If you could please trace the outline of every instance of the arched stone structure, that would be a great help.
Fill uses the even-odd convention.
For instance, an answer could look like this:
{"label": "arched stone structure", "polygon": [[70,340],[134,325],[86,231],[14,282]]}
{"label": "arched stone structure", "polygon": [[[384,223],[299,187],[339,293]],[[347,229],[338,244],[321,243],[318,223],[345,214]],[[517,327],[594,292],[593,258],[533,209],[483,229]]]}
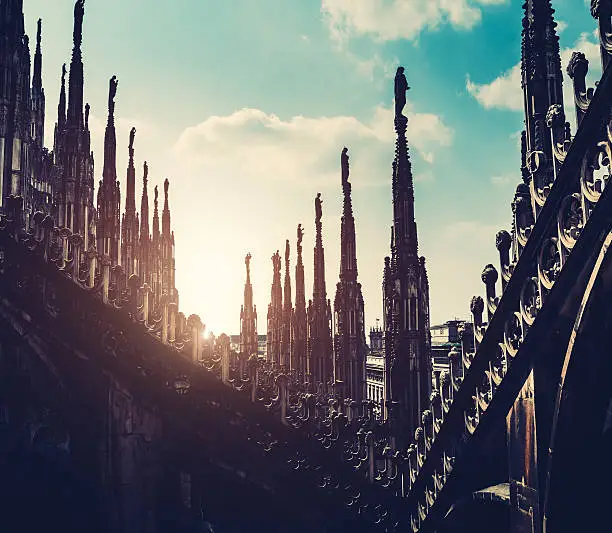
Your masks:
{"label": "arched stone structure", "polygon": [[544,533],[559,533],[567,531],[596,531],[609,520],[609,501],[605,501],[605,495],[609,495],[608,483],[612,475],[610,456],[612,449],[612,410],[612,353],[609,347],[612,330],[612,235],[612,231],[604,241],[581,303],[564,359],[554,408],[543,507]]}

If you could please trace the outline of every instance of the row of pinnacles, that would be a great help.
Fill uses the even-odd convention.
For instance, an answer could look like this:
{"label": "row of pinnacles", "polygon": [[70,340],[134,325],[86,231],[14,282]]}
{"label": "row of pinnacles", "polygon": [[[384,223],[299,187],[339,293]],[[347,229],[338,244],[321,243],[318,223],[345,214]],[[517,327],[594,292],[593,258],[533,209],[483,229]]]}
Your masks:
{"label": "row of pinnacles", "polygon": [[[331,304],[326,292],[324,251],[322,237],[322,200],[319,192],[315,199],[315,236],[313,297],[306,308],[302,242],[303,234],[301,223],[297,228],[297,264],[295,269],[296,291],[295,309],[292,304],[290,265],[290,241],[286,239],[284,261],[284,287],[281,286],[281,257],[278,250],[272,257],[273,278],[267,316],[267,364],[275,371],[287,373],[302,391],[312,390],[324,395],[362,402],[365,398],[365,363],[366,349],[363,298],[357,276],[356,243],[349,174],[348,149],[344,148],[341,155],[341,180],[344,198],[344,205],[341,223],[341,255],[340,276],[334,302],[334,315],[332,319]],[[257,314],[252,302],[252,288],[250,280],[250,253],[245,260],[247,269],[244,302],[241,308],[241,334],[240,351],[243,358],[257,353]]]}
{"label": "row of pinnacles", "polygon": [[45,97],[42,80],[41,23],[39,19],[32,82],[30,87],[30,55],[27,37],[24,32],[22,0],[8,0],[1,5],[0,21],[3,44],[0,56],[6,75],[0,77],[0,211],[7,213],[6,199],[11,196],[23,198],[23,224],[29,229],[35,213],[40,212],[52,216],[58,228],[80,236],[82,253],[100,254],[110,261],[111,268],[119,266],[126,280],[134,274],[151,290],[150,309],[159,307],[163,298],[178,305],[178,294],[175,285],[174,235],[171,230],[168,197],[169,181],[164,181],[164,203],[160,230],[157,186],[155,190],[152,235],[149,229],[148,168],[145,161],[140,218],[135,205],[134,128],[130,133],[125,210],[121,218],[120,191],[116,168],[115,100],[118,84],[114,75],[109,82],[108,117],[104,140],[104,159],[102,176],[97,191],[97,202],[94,208],[94,157],[91,147],[89,124],[90,105],[84,102],[84,75],[81,49],[84,0],[77,0],[74,9],[73,47],[68,84],[66,88],[66,65],[62,67],[61,86],[54,136],[53,152],[44,147]]}
{"label": "row of pinnacles", "polygon": [[[331,349],[325,347],[332,320],[323,280],[319,274],[323,258],[320,240],[321,200],[315,200],[317,238],[314,264],[315,288],[308,315],[306,363],[302,368],[307,381],[317,386],[293,393],[301,384],[291,379],[292,368],[265,369],[259,387],[277,387],[277,399],[286,398],[281,414],[286,425],[311,425],[324,447],[341,449],[342,458],[371,482],[401,499],[401,517],[381,505],[377,523],[394,531],[407,520],[411,531],[434,531],[460,497],[467,473],[485,480],[489,472],[468,472],[469,465],[477,464],[483,444],[496,426],[505,423],[510,461],[506,464],[514,529],[543,531],[542,521],[556,519],[556,530],[562,530],[563,506],[552,507],[549,486],[553,450],[546,437],[554,434],[554,422],[544,416],[535,418],[536,355],[550,347],[538,344],[568,294],[589,277],[560,276],[564,268],[574,273],[585,261],[585,252],[605,238],[612,201],[612,192],[605,190],[609,180],[612,145],[610,59],[612,55],[612,10],[609,2],[593,0],[590,13],[598,20],[603,75],[596,91],[585,86],[588,63],[583,53],[575,51],[566,70],[573,81],[578,131],[573,139],[564,113],[560,51],[550,0],[527,0],[524,5],[521,83],[525,98],[525,130],[522,135],[521,181],[512,200],[512,231],[500,231],[494,240],[500,256],[500,271],[488,264],[481,274],[486,297],[475,296],[469,303],[474,325],[473,346],[462,332],[462,348],[450,351],[450,372],[444,372],[437,387],[431,391],[428,282],[423,258],[418,256],[412,173],[405,137],[407,120],[402,114],[407,87],[400,68],[396,77],[395,98],[396,155],[393,164],[393,196],[394,218],[391,241],[391,257],[385,259],[383,282],[384,310],[384,336],[389,394],[386,421],[377,420],[368,401],[361,405],[338,393],[338,365],[332,381],[326,373],[331,366]],[[275,279],[267,331],[283,327],[280,288],[280,256],[273,257]],[[283,361],[282,334],[276,334],[274,342],[272,366]],[[540,384],[540,391],[554,404],[557,381]],[[332,475],[321,484],[329,490],[339,485]],[[327,354],[330,367],[318,367],[320,354]],[[331,394],[322,393],[330,381]],[[499,281],[503,293],[495,291]]]}

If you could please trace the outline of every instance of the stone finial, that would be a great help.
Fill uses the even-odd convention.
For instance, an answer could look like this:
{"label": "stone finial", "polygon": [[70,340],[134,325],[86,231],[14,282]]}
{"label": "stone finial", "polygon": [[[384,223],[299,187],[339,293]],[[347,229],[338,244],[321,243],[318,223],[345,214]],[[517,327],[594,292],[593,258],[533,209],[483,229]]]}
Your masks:
{"label": "stone finial", "polygon": [[493,285],[497,282],[498,276],[498,272],[492,264],[485,265],[485,267],[481,275],[481,278],[484,284],[488,286]]}
{"label": "stone finial", "polygon": [[584,53],[578,51],[574,51],[568,63],[567,70],[568,75],[573,80],[575,76],[586,77],[588,70],[588,61]]}
{"label": "stone finial", "polygon": [[484,302],[481,296],[474,296],[471,301],[470,305],[470,309],[472,314],[477,315],[481,314],[484,310]]}
{"label": "stone finial", "polygon": [[506,252],[510,249],[511,245],[511,237],[508,231],[502,230],[496,234],[496,238],[495,243],[496,247],[499,252]]}

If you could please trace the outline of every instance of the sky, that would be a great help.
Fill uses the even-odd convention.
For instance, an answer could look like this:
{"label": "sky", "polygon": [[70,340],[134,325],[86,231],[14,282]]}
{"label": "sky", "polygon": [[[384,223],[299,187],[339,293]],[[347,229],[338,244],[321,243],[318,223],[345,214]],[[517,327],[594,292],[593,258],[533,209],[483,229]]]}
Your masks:
{"label": "sky", "polygon": [[[117,75],[119,83],[116,100],[117,168],[124,203],[129,130],[136,126],[137,208],[140,204],[143,161],[149,162],[149,189],[170,179],[169,199],[176,246],[176,280],[182,313],[198,313],[210,332],[237,334],[245,280],[244,255],[252,253],[251,273],[260,334],[265,332],[272,277],[272,255],[290,240],[293,302],[295,298],[296,227],[303,224],[307,299],[312,295],[315,195],[322,192],[327,295],[333,301],[339,276],[341,192],[340,153],[345,145],[349,150],[359,276],[365,303],[366,333],[382,315],[382,267],[389,250],[392,219],[391,166],[394,152],[393,79],[397,65],[402,64],[411,89],[407,95],[408,139],[414,174],[419,253],[425,256],[429,276],[431,324],[469,317],[469,298],[485,292],[480,276],[486,263],[499,264],[494,235],[511,224],[510,202],[520,178],[520,131],[524,125],[520,84],[521,0],[174,0],[86,0],[82,47],[85,73],[85,101],[91,104],[90,124],[96,181],[101,179],[109,77]],[[38,17],[42,18],[43,80],[46,97],[46,145],[52,147],[62,63],[70,64],[74,0],[23,0],[32,54]],[[554,0],[564,72],[572,50],[583,50],[590,62],[591,85],[601,72],[594,20],[585,1]],[[575,121],[571,85],[566,76],[564,88],[567,118]]]}

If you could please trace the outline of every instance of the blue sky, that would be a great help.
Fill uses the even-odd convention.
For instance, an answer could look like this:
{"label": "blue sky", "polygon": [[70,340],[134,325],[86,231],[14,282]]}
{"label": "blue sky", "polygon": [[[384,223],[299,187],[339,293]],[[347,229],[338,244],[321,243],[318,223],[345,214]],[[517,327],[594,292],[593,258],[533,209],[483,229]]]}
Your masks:
{"label": "blue sky", "polygon": [[[391,164],[394,148],[392,106],[395,67],[404,64],[410,87],[407,106],[409,143],[416,183],[416,213],[420,248],[429,270],[431,323],[469,316],[469,298],[484,291],[479,275],[487,262],[498,264],[494,241],[496,231],[510,226],[512,192],[520,179],[518,133],[523,128],[519,67],[522,0],[179,0],[171,3],[154,0],[86,0],[84,27],[85,98],[91,105],[91,128],[97,181],[101,177],[108,80],[114,74],[120,79],[117,97],[118,175],[124,189],[129,129],[136,126],[137,193],[139,202],[143,160],[149,163],[151,186],[170,178],[170,203],[176,242],[177,283],[182,312],[199,314],[212,332],[237,333],[243,292],[245,254],[251,251],[254,294],[259,316],[259,333],[264,333],[272,276],[271,255],[290,238],[292,278],[294,273],[296,226],[303,224],[307,298],[312,292],[314,196],[322,192],[327,294],[333,300],[338,279],[341,200],[339,155],[343,146],[349,147],[357,237],[358,268],[365,301],[367,326],[374,325],[382,310],[381,286],[383,259],[388,253],[391,221]],[[37,17],[43,18],[43,79],[47,100],[47,145],[51,146],[58,99],[61,63],[71,61],[73,0],[24,0],[26,27],[33,50]],[[600,70],[594,22],[584,1],[555,0],[564,71],[572,49],[585,51],[595,77]],[[566,113],[573,118],[570,84],[565,80]]]}

